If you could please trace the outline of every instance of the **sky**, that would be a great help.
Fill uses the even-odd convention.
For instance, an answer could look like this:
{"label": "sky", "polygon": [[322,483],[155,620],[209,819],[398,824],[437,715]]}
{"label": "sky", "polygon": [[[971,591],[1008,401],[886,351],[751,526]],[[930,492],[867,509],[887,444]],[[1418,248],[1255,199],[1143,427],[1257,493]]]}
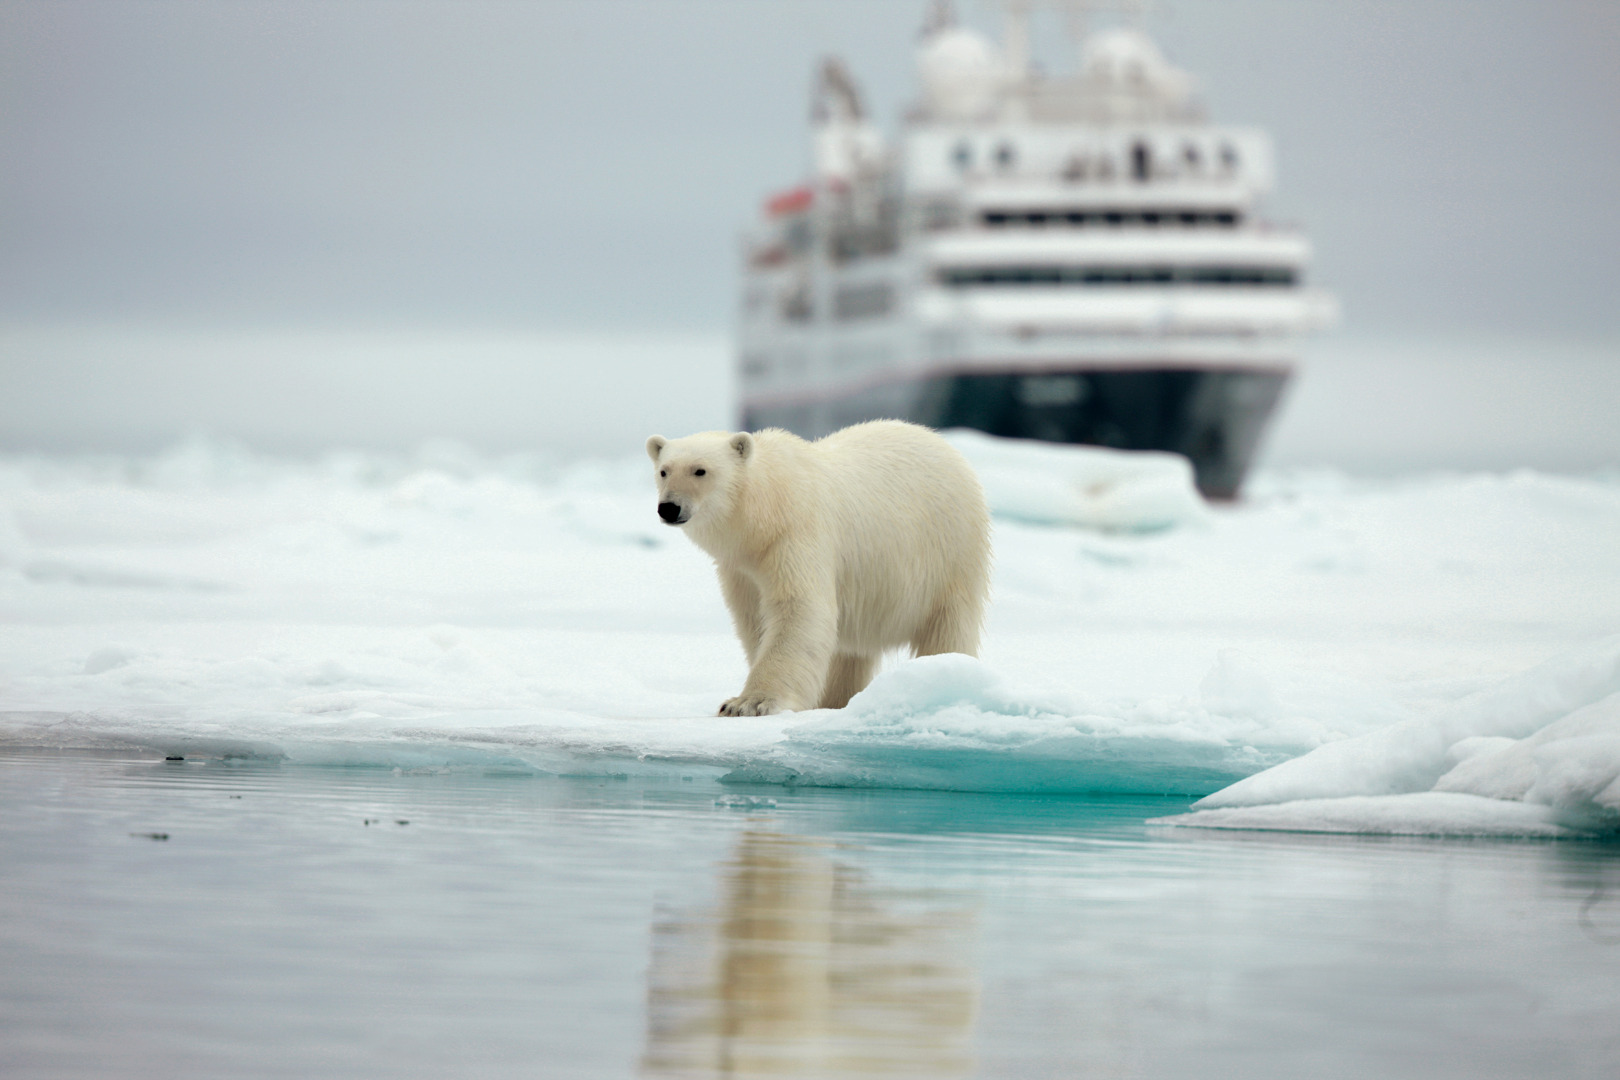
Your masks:
{"label": "sky", "polygon": [[[240,341],[272,334],[568,335],[681,335],[723,344],[733,318],[739,232],[765,196],[804,175],[810,78],[820,56],[842,55],[889,130],[915,91],[911,55],[926,0],[502,0],[231,3],[0,0],[0,370],[25,406],[0,411],[0,427],[44,431],[40,409],[61,383],[138,382],[141,369],[172,381],[163,334]],[[1620,339],[1620,201],[1612,193],[1620,168],[1620,5],[1601,0],[1162,0],[1144,22],[1174,62],[1196,75],[1213,119],[1266,127],[1279,146],[1279,185],[1269,215],[1307,227],[1317,252],[1312,279],[1342,299],[1341,342],[1508,340],[1582,349]],[[1037,56],[1050,71],[1070,67],[1072,49],[1053,15],[1037,22]],[[998,33],[994,6],[959,3],[965,22]],[[52,418],[65,444],[90,424]],[[729,393],[728,374],[704,370],[716,393]],[[120,336],[132,345],[115,360],[104,345]],[[80,330],[103,343],[92,358]]]}

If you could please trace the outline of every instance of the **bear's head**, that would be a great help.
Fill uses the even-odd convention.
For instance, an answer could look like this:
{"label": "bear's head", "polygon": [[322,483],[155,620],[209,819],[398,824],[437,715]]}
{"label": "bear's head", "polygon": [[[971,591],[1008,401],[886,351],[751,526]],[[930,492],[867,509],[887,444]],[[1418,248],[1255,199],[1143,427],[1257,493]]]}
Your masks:
{"label": "bear's head", "polygon": [[658,472],[658,515],[667,524],[677,526],[692,525],[699,534],[728,520],[735,506],[744,469],[755,450],[753,437],[747,433],[708,432],[671,440],[655,435],[648,439],[646,449]]}

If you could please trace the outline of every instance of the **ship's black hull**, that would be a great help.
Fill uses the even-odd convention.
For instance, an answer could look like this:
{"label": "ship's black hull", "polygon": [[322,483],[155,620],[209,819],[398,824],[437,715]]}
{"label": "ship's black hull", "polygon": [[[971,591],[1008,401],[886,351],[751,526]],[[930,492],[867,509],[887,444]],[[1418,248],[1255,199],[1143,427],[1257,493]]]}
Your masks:
{"label": "ship's black hull", "polygon": [[889,383],[821,402],[745,406],[743,423],[748,430],[777,426],[815,439],[850,424],[878,418],[904,419],[936,428],[967,427],[998,436],[1184,454],[1192,463],[1200,492],[1216,499],[1235,496],[1255,456],[1264,427],[1281,397],[1290,373],[1283,368],[1212,369],[1163,367],[1148,370],[1080,368],[1032,373],[956,373],[931,376],[907,383]]}

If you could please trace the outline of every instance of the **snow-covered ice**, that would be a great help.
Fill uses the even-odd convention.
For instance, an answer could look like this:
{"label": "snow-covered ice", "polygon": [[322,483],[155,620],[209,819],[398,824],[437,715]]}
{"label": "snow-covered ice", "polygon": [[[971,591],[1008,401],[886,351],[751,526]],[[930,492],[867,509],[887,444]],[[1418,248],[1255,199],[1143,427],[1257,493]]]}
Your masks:
{"label": "snow-covered ice", "polygon": [[1558,834],[1613,828],[1620,811],[1620,544],[1620,477],[1534,474],[1434,475],[1373,482],[1331,473],[1262,474],[1239,505],[1204,507],[1179,460],[1019,444],[959,432],[952,437],[980,470],[997,517],[995,586],[983,658],[896,659],[847,710],[737,719],[711,716],[746,673],[706,557],[655,517],[649,468],[635,447],[611,462],[482,456],[448,443],[404,457],[338,452],[316,459],[269,458],[229,444],[194,440],[155,457],[0,457],[0,743],[54,746],[136,745],[170,752],[403,768],[490,767],[577,773],[697,775],[762,782],[965,790],[1173,793],[1208,797],[1177,824],[1396,832]]}
{"label": "snow-covered ice", "polygon": [[981,478],[992,513],[997,517],[1035,523],[1070,525],[1125,532],[1152,531],[1203,520],[1207,511],[1197,492],[1190,460],[1178,454],[1151,451],[1127,452],[1107,448],[1001,439],[968,429],[947,431],[946,438],[971,462]]}
{"label": "snow-covered ice", "polygon": [[1166,822],[1207,827],[1404,833],[1565,835],[1587,831],[1620,831],[1620,636],[1561,656],[1433,715],[1412,719],[1329,745],[1235,783],[1201,800],[1195,813]]}

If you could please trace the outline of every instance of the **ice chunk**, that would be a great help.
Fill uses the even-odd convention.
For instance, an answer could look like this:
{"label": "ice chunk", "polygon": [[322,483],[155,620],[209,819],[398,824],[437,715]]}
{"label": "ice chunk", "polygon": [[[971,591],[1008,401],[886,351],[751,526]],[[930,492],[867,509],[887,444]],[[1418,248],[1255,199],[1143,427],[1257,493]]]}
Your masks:
{"label": "ice chunk", "polygon": [[980,477],[992,515],[1031,523],[1069,525],[1124,532],[1157,531],[1204,520],[1208,512],[1195,487],[1191,463],[1180,455],[1155,451],[1128,451],[998,438],[968,429],[952,429],[944,435],[969,461]]}
{"label": "ice chunk", "polygon": [[1541,835],[1620,831],[1620,636],[1547,662],[1433,718],[1408,721],[1324,747],[1239,782],[1199,801],[1193,814],[1165,820],[1170,823],[1225,828],[1277,828],[1354,832]]}
{"label": "ice chunk", "polygon": [[1620,635],[1558,657],[1462,702],[1434,718],[1413,719],[1354,738],[1323,746],[1300,758],[1244,780],[1201,801],[1200,808],[1270,804],[1298,799],[1390,794],[1430,790],[1448,770],[1447,751],[1464,740],[1482,736],[1524,738],[1584,706],[1620,692],[1620,640]]}

